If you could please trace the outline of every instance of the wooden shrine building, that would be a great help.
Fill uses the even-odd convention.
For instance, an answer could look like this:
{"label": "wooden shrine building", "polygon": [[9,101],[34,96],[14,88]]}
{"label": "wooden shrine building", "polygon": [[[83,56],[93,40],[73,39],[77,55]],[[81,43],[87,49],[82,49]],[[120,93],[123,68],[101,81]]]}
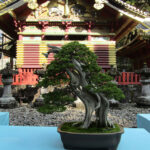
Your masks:
{"label": "wooden shrine building", "polygon": [[130,32],[134,28],[140,23],[144,24],[148,19],[148,14],[120,0],[4,0],[4,2],[0,4],[0,28],[6,33],[13,39],[13,48],[6,52],[9,53],[10,57],[16,57],[16,67],[23,69],[35,69],[42,68],[42,65],[49,63],[53,58],[52,53],[47,60],[42,53],[44,53],[48,51],[47,45],[62,46],[62,45],[71,41],[79,41],[84,44],[85,44],[93,51],[97,54],[98,58],[98,64],[104,69],[109,69],[111,65],[116,66],[116,42],[118,41]]}

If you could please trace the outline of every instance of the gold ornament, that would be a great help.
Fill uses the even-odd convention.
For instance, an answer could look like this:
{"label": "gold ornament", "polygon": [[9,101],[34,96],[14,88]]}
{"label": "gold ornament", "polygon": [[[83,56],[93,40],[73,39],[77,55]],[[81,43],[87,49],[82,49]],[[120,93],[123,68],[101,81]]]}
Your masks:
{"label": "gold ornament", "polygon": [[95,5],[94,3],[94,8],[98,10],[102,9],[104,6],[104,4],[102,3],[96,3]]}
{"label": "gold ornament", "polygon": [[95,0],[94,8],[98,10],[100,10],[105,7],[104,6],[105,1],[103,0]]}
{"label": "gold ornament", "polygon": [[37,0],[25,0],[23,1],[28,2],[28,7],[33,10],[35,10],[38,6]]}

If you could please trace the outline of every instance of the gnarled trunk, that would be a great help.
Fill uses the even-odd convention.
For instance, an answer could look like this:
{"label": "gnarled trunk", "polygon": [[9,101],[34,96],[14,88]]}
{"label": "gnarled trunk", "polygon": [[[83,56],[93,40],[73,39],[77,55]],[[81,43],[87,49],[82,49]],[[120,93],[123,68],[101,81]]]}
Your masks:
{"label": "gnarled trunk", "polygon": [[102,95],[101,96],[101,104],[100,108],[96,110],[96,118],[97,126],[100,127],[107,127],[108,125],[107,115],[108,113],[109,103],[107,99]]}
{"label": "gnarled trunk", "polygon": [[97,105],[97,99],[95,99],[95,95],[92,94],[86,90],[82,90],[79,94],[79,92],[77,93],[76,91],[76,94],[81,100],[85,106],[85,115],[83,123],[81,127],[84,128],[88,128],[90,126],[91,122],[92,115],[95,110],[95,109]]}

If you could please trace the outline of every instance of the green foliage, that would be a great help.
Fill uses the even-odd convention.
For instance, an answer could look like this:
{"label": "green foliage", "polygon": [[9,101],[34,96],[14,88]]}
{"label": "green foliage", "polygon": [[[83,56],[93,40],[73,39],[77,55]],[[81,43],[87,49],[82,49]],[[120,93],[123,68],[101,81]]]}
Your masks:
{"label": "green foliage", "polygon": [[[59,53],[55,55],[55,60],[51,62],[52,63],[47,66],[47,69],[44,78],[39,84],[39,86],[41,86],[48,87],[49,85],[56,86],[65,85],[68,87],[70,79],[66,72],[66,69],[74,69],[74,66],[71,60],[74,58],[75,59],[83,63],[83,69],[86,73],[87,75],[86,77],[89,82],[89,83],[88,87],[84,87],[92,91],[97,92],[102,92],[109,98],[114,98],[118,100],[119,100],[125,97],[124,96],[121,90],[117,88],[117,86],[111,82],[113,78],[108,75],[101,72],[101,68],[98,65],[96,61],[97,57],[94,53],[90,51],[88,47],[87,47],[83,44],[78,43],[80,42],[71,42],[71,43],[64,45]],[[65,89],[58,90],[58,89],[52,92],[47,94],[44,96],[46,104],[56,107],[62,107],[66,105],[66,101],[69,102],[75,100],[68,95],[67,94],[72,92],[70,88],[65,88]],[[67,97],[64,96],[67,95]]]}
{"label": "green foliage", "polygon": [[125,97],[121,89],[118,88],[117,85],[111,82],[107,82],[109,83],[102,85],[102,86],[99,91],[103,93],[108,97],[106,98],[113,98],[117,100],[120,100],[125,98]]}
{"label": "green foliage", "polygon": [[[76,133],[112,133],[119,132],[121,131],[120,127],[116,124],[114,125],[115,127],[113,128],[109,127],[101,128],[97,128],[95,123],[93,122],[88,129],[84,129],[80,127],[81,125],[81,123],[69,122],[67,122],[63,124],[61,128],[62,131],[64,131]],[[72,125],[75,124],[77,125]]]}
{"label": "green foliage", "polygon": [[44,100],[45,101],[45,105],[41,107],[38,108],[38,111],[42,113],[49,114],[50,114],[54,112],[61,112],[65,110],[66,110],[66,109],[65,105],[69,104],[75,100],[74,97],[72,97],[67,89],[60,89],[56,88],[53,92],[49,92],[48,94],[43,94]]}

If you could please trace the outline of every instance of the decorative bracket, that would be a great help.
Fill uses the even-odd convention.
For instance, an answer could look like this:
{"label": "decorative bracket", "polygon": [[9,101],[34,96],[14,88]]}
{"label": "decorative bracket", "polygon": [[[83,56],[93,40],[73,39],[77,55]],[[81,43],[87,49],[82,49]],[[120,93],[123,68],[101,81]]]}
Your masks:
{"label": "decorative bracket", "polygon": [[86,22],[86,24],[88,27],[88,29],[93,29],[91,28],[95,25],[94,22],[90,21],[88,22]]}
{"label": "decorative bracket", "polygon": [[43,39],[45,35],[44,34],[49,25],[49,22],[47,21],[39,21],[39,25],[41,26],[42,30],[43,33],[42,38]]}
{"label": "decorative bracket", "polygon": [[20,31],[18,32],[23,32],[23,31],[25,28],[25,23],[19,20],[14,19],[14,21],[15,27]]}
{"label": "decorative bracket", "polygon": [[65,34],[65,40],[68,40],[68,32],[70,27],[72,23],[72,21],[64,21],[63,20],[62,25],[66,26],[65,27],[66,36]]}

